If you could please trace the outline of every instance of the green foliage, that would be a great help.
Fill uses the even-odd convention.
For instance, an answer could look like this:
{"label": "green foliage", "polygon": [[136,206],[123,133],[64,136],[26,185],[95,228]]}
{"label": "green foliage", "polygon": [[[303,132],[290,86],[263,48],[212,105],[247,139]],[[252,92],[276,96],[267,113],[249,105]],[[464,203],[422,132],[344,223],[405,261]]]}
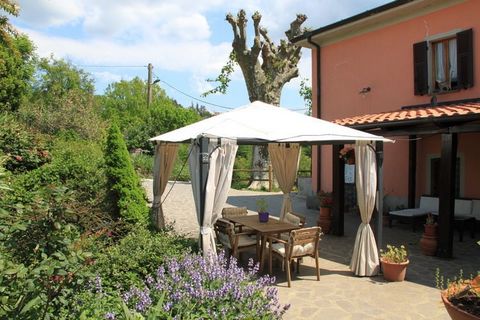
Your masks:
{"label": "green foliage", "polygon": [[402,245],[398,247],[391,245],[387,245],[387,250],[385,251],[381,248],[380,253],[381,259],[391,263],[400,263],[407,262],[408,260],[408,255],[406,249],[404,245]]}
{"label": "green foliage", "polygon": [[115,218],[122,218],[130,222],[146,222],[148,218],[148,209],[146,203],[145,196],[138,177],[135,172],[128,152],[124,140],[116,123],[114,122],[109,129],[105,151],[105,158],[107,182],[107,201]]}
{"label": "green foliage", "polygon": [[9,114],[0,114],[0,151],[8,157],[5,163],[6,170],[7,169],[14,172],[23,172],[35,169],[50,161],[50,156],[48,151],[45,146],[45,143],[39,140],[38,137],[31,133],[29,129],[17,122],[13,116]]}
{"label": "green foliage", "polygon": [[202,96],[205,97],[209,95],[218,93],[225,94],[228,88],[229,84],[231,80],[231,74],[233,73],[235,65],[237,64],[236,55],[235,51],[233,50],[229,53],[229,58],[224,67],[223,66],[219,75],[214,79],[207,79],[207,82],[217,82],[218,86],[206,92],[202,93]]}
{"label": "green foliage", "polygon": [[[11,111],[16,111],[19,107],[23,97],[26,93],[28,89],[28,85],[34,71],[33,62],[33,55],[34,47],[32,42],[24,35],[11,37],[8,45],[0,42],[0,112]],[[2,31],[0,37],[3,37]]]}
{"label": "green foliage", "polygon": [[152,155],[142,153],[140,154],[133,154],[131,155],[132,163],[134,167],[136,172],[140,177],[147,178],[151,178],[153,174],[153,172],[154,156]]}
{"label": "green foliage", "polygon": [[252,157],[252,147],[245,145],[240,145],[238,149],[234,164],[234,170],[232,178],[232,187],[236,189],[243,189],[249,186],[251,177],[251,173],[247,171],[238,171],[238,169],[242,170],[243,169],[251,169]]}
{"label": "green foliage", "polygon": [[299,168],[299,172],[298,176],[303,176],[307,177],[311,176],[311,160],[312,162],[311,155],[311,151],[312,147],[310,146],[302,146],[301,150]]}
{"label": "green foliage", "polygon": [[103,133],[104,126],[96,109],[94,95],[93,96],[94,86],[90,75],[82,70],[63,60],[47,59],[43,58],[38,64],[35,81],[33,82],[30,99],[20,109],[20,115],[25,123],[43,133],[56,135],[61,134],[65,136],[77,137],[83,139],[100,139]]}
{"label": "green foliage", "polygon": [[122,81],[112,84],[107,88],[104,96],[100,97],[98,102],[104,119],[115,119],[119,122],[120,128],[124,136],[128,150],[132,150],[136,148],[140,148],[153,154],[153,144],[147,140],[160,134],[176,129],[199,120],[200,117],[194,108],[187,109],[183,108],[173,100],[166,96],[165,92],[157,85],[153,85],[153,97],[151,106],[147,107],[146,96],[146,83],[137,77],[130,81]]}
{"label": "green foliage", "polygon": [[69,202],[71,195],[65,188],[48,188],[39,193],[32,204],[25,206],[19,203],[9,208],[9,211],[2,211],[0,219],[0,301],[0,318],[19,319],[55,319],[62,309],[69,308],[70,301],[78,290],[84,286],[89,275],[87,267],[90,262],[90,253],[84,251],[77,228],[68,221],[70,214],[64,204]]}
{"label": "green foliage", "polygon": [[121,288],[124,290],[134,285],[138,286],[142,285],[147,275],[155,273],[159,267],[169,258],[182,256],[192,250],[196,242],[187,239],[175,234],[171,231],[152,231],[141,225],[136,225],[129,234],[118,242],[118,244],[111,246],[99,254],[93,267],[94,272],[102,278],[104,288],[116,289]]}
{"label": "green foliage", "polygon": [[309,79],[303,78],[300,83],[300,87],[299,92],[300,96],[304,99],[305,103],[305,106],[308,108],[307,115],[312,115],[312,88],[306,84],[308,80]]}

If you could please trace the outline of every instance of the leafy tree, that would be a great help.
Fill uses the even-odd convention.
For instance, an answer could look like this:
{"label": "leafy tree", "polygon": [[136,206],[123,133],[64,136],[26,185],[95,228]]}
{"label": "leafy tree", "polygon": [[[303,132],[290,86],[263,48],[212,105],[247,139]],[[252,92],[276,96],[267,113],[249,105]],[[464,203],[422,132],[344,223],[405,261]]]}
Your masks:
{"label": "leafy tree", "polygon": [[96,109],[94,95],[94,84],[91,75],[76,67],[64,60],[57,60],[51,57],[41,59],[38,64],[35,78],[32,84],[30,100],[20,107],[20,115],[27,124],[43,133],[52,134],[66,133],[75,137],[91,139],[99,138],[102,134],[104,127]]}
{"label": "leafy tree", "polygon": [[146,222],[148,218],[148,209],[146,203],[145,196],[138,177],[135,172],[123,137],[117,124],[113,122],[108,131],[107,141],[105,151],[105,158],[107,181],[107,202],[109,203],[111,211],[116,218],[121,218],[130,222]]}
{"label": "leafy tree", "polygon": [[[279,45],[275,45],[269,36],[267,30],[260,26],[262,15],[257,11],[252,15],[254,34],[253,45],[249,48],[247,44],[247,35],[246,31],[247,21],[245,10],[240,10],[235,18],[231,13],[227,14],[226,19],[232,28],[234,38],[232,44],[233,49],[226,65],[222,68],[221,73],[214,81],[220,83],[217,87],[205,93],[204,95],[220,92],[225,93],[230,80],[230,76],[234,69],[234,64],[238,64],[243,74],[250,102],[261,101],[275,105],[279,105],[283,86],[292,79],[298,76],[298,65],[301,55],[301,48],[289,41],[302,32],[301,25],[307,19],[306,15],[298,14],[295,20],[290,24],[290,28],[285,33],[288,40],[282,39]],[[268,153],[265,147],[255,146],[252,159],[252,167],[257,170],[264,170],[268,164]],[[266,179],[266,173],[253,172],[253,179]],[[264,186],[261,181],[249,185],[253,188],[258,188]]]}
{"label": "leafy tree", "polygon": [[25,36],[19,35],[17,36],[11,36],[8,41],[8,46],[4,41],[0,42],[0,112],[5,111],[16,111],[19,107],[23,97],[27,91],[29,82],[33,74],[34,68],[33,62],[34,58],[33,52],[34,48],[33,43]]}
{"label": "leafy tree", "polygon": [[139,148],[153,152],[153,146],[148,140],[149,138],[181,127],[199,120],[200,118],[195,109],[186,109],[167,96],[164,90],[157,85],[153,85],[153,97],[151,105],[148,108],[146,100],[146,83],[139,78],[135,78],[129,81],[122,81],[111,84],[106,90],[105,95],[99,98],[99,103],[101,112],[105,119],[115,119],[119,122],[121,130],[125,138],[128,150]]}
{"label": "leafy tree", "polygon": [[[0,44],[10,46],[12,39],[17,33],[14,27],[10,24],[6,15],[0,15]],[[19,7],[15,1],[9,0],[0,0],[0,10],[6,12],[6,13],[14,16],[18,16],[19,12]]]}

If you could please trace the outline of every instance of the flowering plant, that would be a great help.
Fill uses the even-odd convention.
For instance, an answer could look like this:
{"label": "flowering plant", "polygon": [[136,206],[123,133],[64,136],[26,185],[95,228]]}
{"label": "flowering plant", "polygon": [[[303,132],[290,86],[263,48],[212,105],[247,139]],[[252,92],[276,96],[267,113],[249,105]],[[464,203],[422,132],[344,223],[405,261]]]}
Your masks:
{"label": "flowering plant", "polygon": [[[188,255],[179,260],[171,259],[164,266],[160,266],[155,275],[146,276],[145,287],[141,288],[133,287],[122,295],[123,313],[118,317],[130,319],[196,319],[200,318],[209,319],[280,319],[290,306],[278,304],[277,288],[271,286],[276,279],[267,275],[257,278],[258,266],[250,259],[247,271],[238,266],[236,258],[226,259],[224,251],[216,257],[212,256]],[[115,319],[117,315],[115,312],[110,312],[104,316],[108,319]]]}
{"label": "flowering plant", "polygon": [[333,204],[333,200],[332,193],[330,192],[320,191],[318,194],[318,196],[320,200],[320,207],[331,208]]}
{"label": "flowering plant", "polygon": [[445,284],[444,276],[440,276],[439,268],[436,269],[436,286],[442,291],[442,295],[452,304],[466,312],[480,317],[480,273],[475,277],[471,276],[468,280],[463,277],[463,272],[461,269],[458,277],[456,277],[452,280],[447,279]]}
{"label": "flowering plant", "polygon": [[339,157],[350,164],[356,163],[355,162],[355,151],[353,147],[349,146],[344,146],[339,152]]}
{"label": "flowering plant", "polygon": [[381,248],[380,253],[381,259],[387,262],[392,263],[403,263],[408,261],[408,255],[406,249],[404,245],[402,245],[398,247],[391,245],[387,245],[387,250],[385,251]]}

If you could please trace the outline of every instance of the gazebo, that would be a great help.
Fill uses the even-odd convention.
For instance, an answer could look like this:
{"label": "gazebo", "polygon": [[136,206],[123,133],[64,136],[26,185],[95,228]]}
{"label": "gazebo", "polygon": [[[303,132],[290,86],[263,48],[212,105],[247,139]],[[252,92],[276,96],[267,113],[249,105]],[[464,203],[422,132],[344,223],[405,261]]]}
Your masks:
{"label": "gazebo", "polygon": [[[161,198],[172,170],[179,143],[190,143],[189,164],[193,191],[200,231],[200,245],[204,254],[208,252],[215,253],[215,241],[212,226],[221,215],[221,211],[226,202],[231,182],[234,161],[238,145],[243,144],[268,146],[274,172],[284,196],[280,218],[283,219],[287,212],[291,211],[291,202],[289,196],[295,181],[301,144],[331,145],[355,144],[357,195],[362,221],[358,229],[350,268],[356,275],[365,276],[375,275],[379,270],[378,249],[381,244],[381,225],[378,227],[376,240],[369,224],[376,203],[378,212],[382,212],[382,202],[381,161],[377,161],[376,143],[381,151],[383,142],[393,142],[386,138],[339,125],[261,102],[257,101],[233,110],[166,133],[149,140],[156,141],[153,186],[154,194],[153,211],[154,217],[162,217]],[[377,171],[379,179],[377,184]]]}

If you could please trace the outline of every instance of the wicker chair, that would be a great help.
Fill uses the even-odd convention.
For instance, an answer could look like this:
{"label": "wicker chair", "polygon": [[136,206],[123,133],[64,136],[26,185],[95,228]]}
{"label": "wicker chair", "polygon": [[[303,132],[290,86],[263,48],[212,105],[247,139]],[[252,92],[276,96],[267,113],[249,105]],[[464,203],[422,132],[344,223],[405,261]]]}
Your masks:
{"label": "wicker chair", "polygon": [[291,277],[290,266],[294,259],[297,259],[297,272],[299,274],[300,258],[307,256],[309,256],[315,259],[317,275],[317,281],[320,281],[320,274],[318,248],[321,232],[321,227],[311,227],[309,228],[305,228],[294,230],[290,232],[288,241],[273,237],[269,237],[268,241],[269,251],[269,267],[270,275],[272,272],[272,256],[275,254],[281,257],[285,263],[288,283],[289,288],[291,285]]}
{"label": "wicker chair", "polygon": [[214,226],[215,231],[217,238],[217,240],[221,243],[223,247],[229,250],[230,254],[236,258],[238,258],[239,252],[252,247],[256,247],[258,253],[257,237],[256,237],[255,233],[249,232],[236,232],[234,224],[224,219],[221,218],[217,220]]}

